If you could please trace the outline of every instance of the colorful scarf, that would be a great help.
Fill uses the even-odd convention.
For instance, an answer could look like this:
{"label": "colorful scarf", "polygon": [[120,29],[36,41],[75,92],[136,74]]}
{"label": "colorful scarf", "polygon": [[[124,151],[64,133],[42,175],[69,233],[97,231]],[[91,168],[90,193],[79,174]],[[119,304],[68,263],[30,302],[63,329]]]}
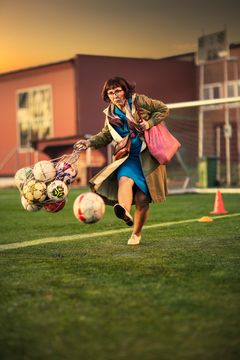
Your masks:
{"label": "colorful scarf", "polygon": [[[125,107],[125,110],[126,118],[130,131],[136,133],[142,133],[142,131],[139,127],[137,123],[135,121],[132,115],[132,99],[127,99]],[[111,125],[120,126],[122,127],[123,126],[121,118],[116,114],[114,112],[114,104],[110,104],[109,111],[109,122]]]}

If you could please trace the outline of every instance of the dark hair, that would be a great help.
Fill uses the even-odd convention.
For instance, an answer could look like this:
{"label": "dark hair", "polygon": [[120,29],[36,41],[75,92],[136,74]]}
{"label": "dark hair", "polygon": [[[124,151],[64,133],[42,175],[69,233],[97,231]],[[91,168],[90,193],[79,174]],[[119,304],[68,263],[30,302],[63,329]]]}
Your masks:
{"label": "dark hair", "polygon": [[135,84],[130,84],[128,81],[121,77],[116,77],[112,78],[108,79],[110,80],[105,81],[102,91],[102,97],[105,102],[110,102],[110,100],[107,93],[109,91],[107,90],[113,89],[117,87],[121,87],[125,94],[126,99],[127,98],[130,98],[135,92]]}

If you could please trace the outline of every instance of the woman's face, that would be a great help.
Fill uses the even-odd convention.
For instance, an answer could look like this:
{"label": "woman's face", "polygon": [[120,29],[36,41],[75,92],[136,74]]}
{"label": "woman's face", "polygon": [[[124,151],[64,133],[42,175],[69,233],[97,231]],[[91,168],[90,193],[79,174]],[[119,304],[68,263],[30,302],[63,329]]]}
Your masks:
{"label": "woman's face", "polygon": [[118,87],[111,89],[108,90],[107,93],[110,100],[113,104],[121,108],[125,106],[126,99],[124,91],[119,85]]}

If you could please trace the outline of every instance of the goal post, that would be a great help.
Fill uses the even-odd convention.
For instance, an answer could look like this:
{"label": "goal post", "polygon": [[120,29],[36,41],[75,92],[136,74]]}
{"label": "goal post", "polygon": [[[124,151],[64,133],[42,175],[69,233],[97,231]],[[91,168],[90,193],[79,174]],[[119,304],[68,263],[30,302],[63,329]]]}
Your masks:
{"label": "goal post", "polygon": [[170,190],[191,188],[226,187],[237,187],[240,183],[240,96],[233,97],[191,101],[167,104],[170,110],[166,123],[170,131],[175,135],[182,145],[179,151],[173,159],[167,166],[169,186]]}
{"label": "goal post", "polygon": [[238,97],[232,97],[215,99],[203,100],[191,101],[185,102],[173,103],[167,104],[168,108],[171,109],[176,109],[194,107],[205,106],[212,105],[227,104],[232,103],[236,103],[240,102],[240,96]]}

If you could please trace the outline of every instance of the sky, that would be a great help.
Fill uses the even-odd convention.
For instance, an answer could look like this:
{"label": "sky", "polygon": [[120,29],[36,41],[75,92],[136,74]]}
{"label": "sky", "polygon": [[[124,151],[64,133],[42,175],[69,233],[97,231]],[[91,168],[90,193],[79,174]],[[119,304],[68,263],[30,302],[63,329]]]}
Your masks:
{"label": "sky", "polygon": [[7,72],[69,59],[78,54],[146,58],[162,58],[197,51],[198,37],[226,29],[229,43],[240,43],[240,0],[122,0],[4,0],[0,0],[0,73]]}

